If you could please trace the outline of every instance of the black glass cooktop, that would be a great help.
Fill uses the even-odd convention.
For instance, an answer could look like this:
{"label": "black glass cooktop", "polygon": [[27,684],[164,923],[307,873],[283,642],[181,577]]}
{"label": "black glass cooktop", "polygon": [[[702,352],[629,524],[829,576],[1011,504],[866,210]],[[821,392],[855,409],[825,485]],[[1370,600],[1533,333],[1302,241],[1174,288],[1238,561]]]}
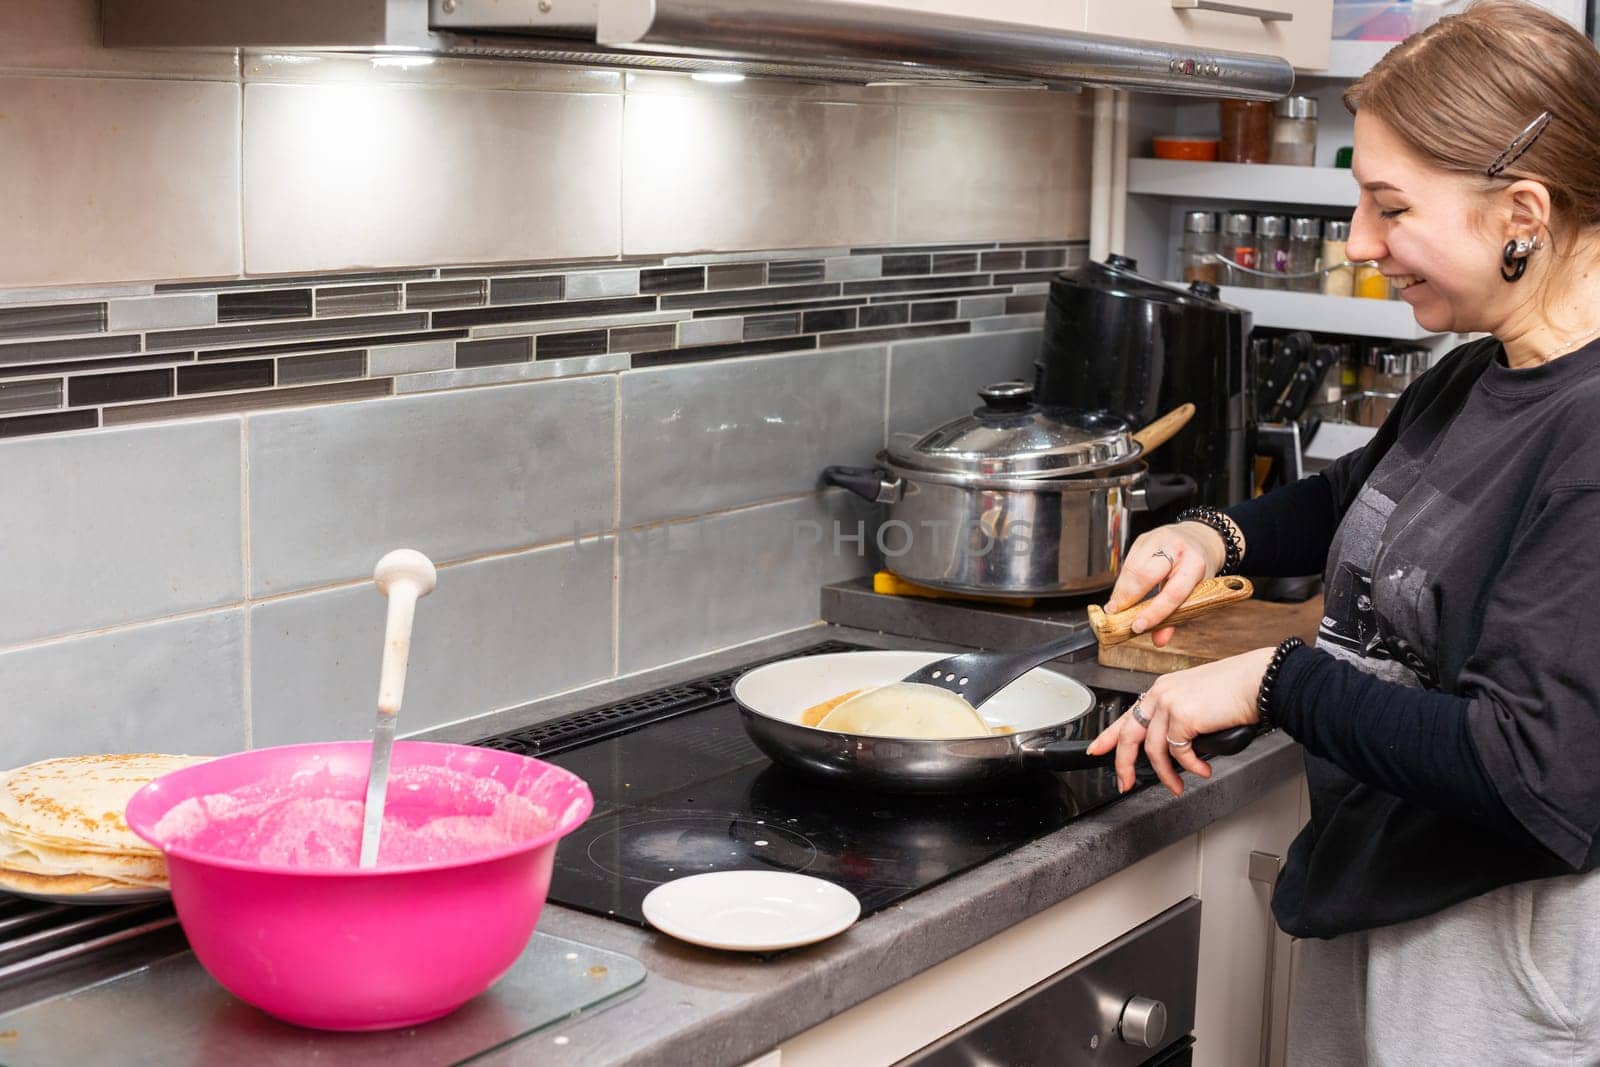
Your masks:
{"label": "black glass cooktop", "polygon": [[[597,803],[590,819],[558,847],[550,899],[564,906],[643,925],[642,899],[659,884],[692,874],[731,869],[800,871],[836,883],[858,896],[865,915],[1059,828],[1075,816],[1119,798],[1110,770],[1032,775],[994,792],[940,796],[906,796],[847,789],[774,764],[749,741],[728,691],[735,678],[761,660],[737,669],[478,742],[548,760],[581,775],[592,788]],[[1097,688],[1094,729],[1122,713],[1131,695]],[[843,651],[860,647],[829,641],[790,655]]]}

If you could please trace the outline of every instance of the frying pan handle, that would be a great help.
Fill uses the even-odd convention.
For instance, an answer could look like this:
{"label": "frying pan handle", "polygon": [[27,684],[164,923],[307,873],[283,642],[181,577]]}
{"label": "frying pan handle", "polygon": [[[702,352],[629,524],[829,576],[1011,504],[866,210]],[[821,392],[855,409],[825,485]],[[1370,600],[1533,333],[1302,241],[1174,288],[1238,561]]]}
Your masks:
{"label": "frying pan handle", "polygon": [[[1044,759],[1048,768],[1056,772],[1091,769],[1113,766],[1116,752],[1093,756],[1086,754],[1091,740],[1059,741],[1033,750]],[[1238,726],[1227,730],[1197,736],[1192,743],[1194,753],[1204,759],[1235,754],[1245,749],[1256,737],[1257,729],[1251,726]],[[1149,769],[1147,757],[1141,749],[1136,769],[1144,771]]]}
{"label": "frying pan handle", "polygon": [[877,503],[897,503],[901,497],[903,485],[901,479],[891,479],[890,472],[879,468],[838,466],[825,467],[821,477],[826,483],[849,490],[867,501]]}

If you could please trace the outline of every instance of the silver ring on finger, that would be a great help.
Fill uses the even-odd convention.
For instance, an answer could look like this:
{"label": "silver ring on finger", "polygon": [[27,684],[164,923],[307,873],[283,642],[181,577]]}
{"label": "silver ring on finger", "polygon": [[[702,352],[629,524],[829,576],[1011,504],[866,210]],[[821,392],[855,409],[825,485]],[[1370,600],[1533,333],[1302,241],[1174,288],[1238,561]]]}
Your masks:
{"label": "silver ring on finger", "polygon": [[1147,713],[1144,712],[1140,701],[1136,701],[1130,709],[1130,713],[1134,720],[1143,728],[1148,729],[1151,721]]}
{"label": "silver ring on finger", "polygon": [[1164,549],[1157,549],[1152,555],[1155,557],[1166,559],[1170,567],[1175,567],[1175,559]]}
{"label": "silver ring on finger", "polygon": [[1169,748],[1176,749],[1183,749],[1192,746],[1192,740],[1179,741],[1175,740],[1168,736],[1166,739]]}

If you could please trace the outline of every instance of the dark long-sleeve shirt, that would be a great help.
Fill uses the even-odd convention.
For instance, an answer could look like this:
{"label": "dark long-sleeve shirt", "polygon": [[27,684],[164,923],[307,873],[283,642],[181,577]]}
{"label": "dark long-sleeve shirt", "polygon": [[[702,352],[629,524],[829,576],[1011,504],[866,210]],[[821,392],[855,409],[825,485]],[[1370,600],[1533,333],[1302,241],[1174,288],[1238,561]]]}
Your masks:
{"label": "dark long-sleeve shirt", "polygon": [[1324,573],[1328,607],[1317,646],[1287,656],[1274,693],[1274,721],[1306,747],[1313,818],[1292,849],[1273,906],[1285,930],[1303,936],[1325,936],[1419,917],[1504,884],[1595,866],[1600,817],[1600,652],[1587,650],[1585,607],[1600,595],[1600,568],[1588,560],[1600,521],[1600,343],[1530,370],[1510,371],[1498,343],[1488,339],[1458,348],[1408,390],[1372,443],[1315,476],[1229,510],[1246,536],[1246,574]]}

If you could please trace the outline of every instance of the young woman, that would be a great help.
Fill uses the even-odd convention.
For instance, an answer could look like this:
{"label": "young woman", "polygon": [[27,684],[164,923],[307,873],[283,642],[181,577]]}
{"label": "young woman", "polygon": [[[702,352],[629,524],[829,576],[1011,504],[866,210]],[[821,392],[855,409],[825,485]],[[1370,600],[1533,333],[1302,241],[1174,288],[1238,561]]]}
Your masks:
{"label": "young woman", "polygon": [[1326,612],[1315,647],[1286,643],[1162,678],[1095,742],[1094,752],[1116,750],[1120,783],[1127,789],[1141,747],[1174,793],[1183,789],[1175,768],[1211,773],[1189,748],[1194,735],[1254,722],[1281,728],[1304,746],[1313,817],[1292,846],[1272,905],[1281,927],[1302,941],[1289,1035],[1294,1064],[1600,1064],[1600,643],[1600,246],[1600,54],[1576,29],[1520,0],[1483,0],[1399,45],[1344,95],[1355,117],[1355,175],[1361,189],[1347,250],[1351,260],[1375,260],[1427,330],[1490,334],[1451,352],[1407,390],[1370,445],[1314,476],[1223,512],[1201,509],[1134,542],[1107,609],[1130,607],[1161,583],[1136,628],[1155,629],[1201,578],[1226,570],[1265,575],[1324,573]]}

